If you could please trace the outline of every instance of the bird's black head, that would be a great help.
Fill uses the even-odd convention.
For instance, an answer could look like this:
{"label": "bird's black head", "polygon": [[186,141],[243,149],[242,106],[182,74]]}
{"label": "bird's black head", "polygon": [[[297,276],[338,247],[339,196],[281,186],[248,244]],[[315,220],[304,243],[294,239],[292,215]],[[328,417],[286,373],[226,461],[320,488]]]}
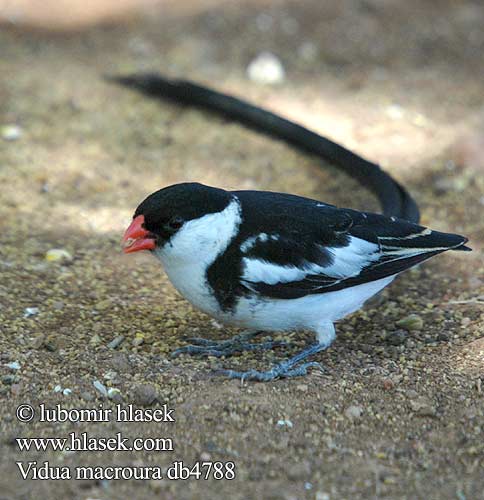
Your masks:
{"label": "bird's black head", "polygon": [[137,207],[131,224],[124,235],[123,241],[125,254],[146,249],[153,249],[166,243],[174,234],[180,230],[187,221],[199,218],[207,214],[223,211],[231,201],[231,195],[226,191],[196,183],[182,183],[166,187],[151,194]]}

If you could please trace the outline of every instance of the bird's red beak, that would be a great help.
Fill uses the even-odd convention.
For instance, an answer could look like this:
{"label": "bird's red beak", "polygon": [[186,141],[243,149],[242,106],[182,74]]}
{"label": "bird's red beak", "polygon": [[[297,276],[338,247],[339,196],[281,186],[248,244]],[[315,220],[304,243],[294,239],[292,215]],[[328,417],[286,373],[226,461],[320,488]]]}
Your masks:
{"label": "bird's red beak", "polygon": [[130,253],[143,250],[153,250],[156,245],[152,234],[142,227],[144,223],[144,215],[140,215],[135,217],[123,236],[122,243],[124,253]]}

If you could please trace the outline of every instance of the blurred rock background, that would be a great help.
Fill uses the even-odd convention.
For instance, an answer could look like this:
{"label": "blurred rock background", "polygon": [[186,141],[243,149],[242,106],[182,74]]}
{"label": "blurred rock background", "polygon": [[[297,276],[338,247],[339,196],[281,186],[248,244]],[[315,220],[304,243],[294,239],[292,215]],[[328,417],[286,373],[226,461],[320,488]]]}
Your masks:
{"label": "blurred rock background", "polygon": [[161,3],[167,3],[162,0],[0,0],[0,17],[1,23],[38,28],[55,31],[75,30],[99,23],[116,21],[138,14],[142,11]]}
{"label": "blurred rock background", "polygon": [[74,31],[84,29],[94,25],[125,21],[141,15],[148,15],[152,9],[160,8],[182,13],[188,10],[192,13],[211,5],[224,3],[224,0],[186,0],[182,1],[170,0],[0,0],[0,23],[8,24],[23,27],[37,28],[52,31]]}

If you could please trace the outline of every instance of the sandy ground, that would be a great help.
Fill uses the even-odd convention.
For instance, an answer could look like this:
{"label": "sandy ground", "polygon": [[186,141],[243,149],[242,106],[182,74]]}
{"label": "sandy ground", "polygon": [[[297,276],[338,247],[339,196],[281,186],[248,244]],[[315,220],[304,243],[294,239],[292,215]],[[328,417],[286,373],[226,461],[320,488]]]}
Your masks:
{"label": "sandy ground", "polygon": [[[483,139],[484,6],[479,1],[309,1],[303,2],[237,3],[181,15],[161,13],[125,26],[96,29],[77,35],[28,34],[4,29],[0,34],[0,399],[0,499],[67,499],[301,499],[412,498],[469,500],[484,498],[483,381],[484,190]],[[313,370],[307,377],[264,384],[229,381],[211,375],[216,367],[265,368],[300,348],[311,336],[290,334],[292,348],[222,359],[170,358],[168,353],[194,335],[221,338],[231,335],[179,298],[151,255],[122,256],[118,243],[136,205],[150,192],[177,181],[194,180],[230,188],[258,188],[301,193],[343,206],[377,209],[374,199],[343,176],[282,144],[200,112],[153,101],[102,81],[102,74],[146,69],[196,79],[251,100],[297,120],[381,163],[409,188],[422,206],[423,222],[435,229],[467,234],[475,252],[446,254],[402,276],[376,301],[338,325],[338,339],[328,351],[317,356],[326,371]],[[235,461],[237,477],[232,481],[22,481],[15,461],[19,460],[71,467],[82,465],[168,466],[174,461]],[[23,403],[71,408],[113,408],[116,403],[155,407],[166,403],[175,410],[176,423],[19,423],[14,410]],[[15,437],[64,436],[73,431],[94,436],[173,437],[174,452],[18,452]],[[261,86],[246,77],[246,65],[262,50],[274,51],[285,66],[286,80],[278,86]],[[55,247],[68,250],[71,260],[47,261],[44,254]],[[109,390],[109,399],[92,385],[96,381]],[[29,317],[25,308],[39,308]]]}

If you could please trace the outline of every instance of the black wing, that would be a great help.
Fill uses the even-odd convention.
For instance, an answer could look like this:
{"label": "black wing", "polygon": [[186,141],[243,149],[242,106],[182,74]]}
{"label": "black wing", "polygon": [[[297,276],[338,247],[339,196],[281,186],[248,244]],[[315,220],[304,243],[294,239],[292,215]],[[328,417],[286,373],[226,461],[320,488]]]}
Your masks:
{"label": "black wing", "polygon": [[[266,220],[274,213],[274,204],[272,199],[270,215],[264,215],[263,207],[258,207],[259,221],[255,224],[253,219],[250,226],[258,225],[258,231],[247,236],[240,246],[242,257],[242,271],[241,282],[244,287],[268,297],[288,299],[334,291],[395,275],[437,254],[450,249],[469,250],[464,245],[467,239],[459,235],[437,232],[401,219],[346,209],[340,209],[311,200],[305,200],[304,208],[297,203],[301,198],[295,196],[292,204],[285,196],[276,220]],[[238,192],[243,199],[248,195]],[[272,232],[267,232],[268,227],[273,228]],[[275,193],[267,193],[271,198]]]}

